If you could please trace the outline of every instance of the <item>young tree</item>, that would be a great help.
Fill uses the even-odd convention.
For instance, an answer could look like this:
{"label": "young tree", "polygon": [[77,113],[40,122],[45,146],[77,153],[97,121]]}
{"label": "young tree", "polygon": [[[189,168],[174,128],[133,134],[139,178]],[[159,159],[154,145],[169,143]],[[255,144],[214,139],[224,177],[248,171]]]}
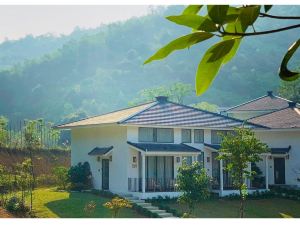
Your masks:
{"label": "young tree", "polygon": [[[199,63],[196,75],[196,91],[197,95],[203,94],[208,88],[216,77],[218,72],[222,66],[230,61],[235,55],[244,37],[252,37],[280,32],[292,29],[300,28],[300,24],[295,24],[271,30],[268,29],[259,31],[255,29],[255,22],[262,19],[267,18],[276,21],[282,20],[289,21],[295,21],[300,20],[300,16],[290,16],[272,15],[268,13],[272,6],[268,5],[248,5],[240,6],[218,5],[207,5],[205,15],[199,15],[200,10],[205,7],[202,5],[190,5],[183,11],[181,15],[171,16],[166,17],[168,20],[177,24],[192,28],[191,33],[176,39],[157,51],[154,55],[147,59],[144,63],[148,63],[154,60],[159,60],[165,58],[174,51],[184,49],[208,40],[212,38],[220,40],[207,50]],[[299,78],[300,71],[290,71],[286,66],[300,45],[300,39],[295,38],[296,40],[290,47],[284,57],[280,66],[279,75],[281,79],[291,81]]]}
{"label": "young tree", "polygon": [[184,193],[178,198],[179,202],[186,203],[188,206],[188,211],[187,213],[189,217],[194,209],[195,204],[205,199],[209,198],[210,194],[209,186],[210,188],[211,179],[206,173],[205,169],[201,169],[200,163],[195,161],[192,165],[188,165],[184,160],[183,165],[179,168],[177,178],[176,186],[178,190]]}
{"label": "young tree", "polygon": [[58,166],[58,167],[53,168],[53,173],[55,177],[58,184],[59,188],[63,188],[61,189],[65,190],[68,183],[68,169],[66,167],[62,166]]}
{"label": "young tree", "polygon": [[228,132],[226,135],[222,135],[222,139],[221,146],[219,153],[218,159],[226,161],[225,170],[229,171],[232,177],[233,185],[239,190],[240,198],[240,217],[243,218],[244,216],[244,203],[246,199],[247,193],[247,188],[246,179],[252,179],[255,171],[249,171],[249,166],[251,163],[255,163],[261,160],[261,154],[269,152],[267,145],[260,142],[260,140],[256,138],[254,132],[249,129],[245,128],[236,128],[234,132]]}
{"label": "young tree", "polygon": [[8,134],[7,128],[8,120],[6,117],[2,116],[0,116],[0,147],[2,147],[6,146],[7,142]]}

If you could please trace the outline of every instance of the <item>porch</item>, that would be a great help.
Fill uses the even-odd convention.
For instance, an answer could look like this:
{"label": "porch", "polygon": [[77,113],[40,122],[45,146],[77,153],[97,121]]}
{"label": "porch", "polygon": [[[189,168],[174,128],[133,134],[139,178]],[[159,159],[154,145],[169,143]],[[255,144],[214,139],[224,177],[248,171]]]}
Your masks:
{"label": "porch", "polygon": [[[188,165],[197,160],[202,160],[201,154],[200,150],[184,144],[169,144],[137,143],[128,142],[130,148],[136,150],[138,153],[136,169],[138,172],[133,176],[128,176],[128,191],[138,196],[162,196],[166,195],[171,196],[178,196],[180,193],[176,189],[176,180],[178,168],[182,165],[182,161],[186,160]],[[131,175],[134,175],[133,171]]]}

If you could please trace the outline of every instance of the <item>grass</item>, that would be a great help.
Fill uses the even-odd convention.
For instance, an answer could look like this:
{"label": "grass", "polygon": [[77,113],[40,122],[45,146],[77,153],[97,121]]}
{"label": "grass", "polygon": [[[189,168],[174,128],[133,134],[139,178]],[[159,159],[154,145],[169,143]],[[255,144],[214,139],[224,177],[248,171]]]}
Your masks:
{"label": "grass", "polygon": [[[111,200],[110,198],[106,198],[102,197],[89,193],[80,193],[58,192],[51,188],[41,188],[34,191],[33,200],[33,209],[37,217],[42,218],[111,218],[111,211],[103,206],[104,203]],[[124,218],[140,218],[144,216],[142,216],[132,209],[121,209],[119,217]],[[97,206],[94,212],[90,214],[87,213],[83,210],[86,204],[91,201],[95,201]]]}
{"label": "grass", "polygon": [[[289,217],[300,218],[300,201],[275,198],[270,199],[246,200],[245,217],[250,218],[281,218],[284,216]],[[217,199],[211,199],[201,203],[196,206],[192,217],[201,218],[237,218],[239,214],[239,200]],[[176,202],[162,202],[162,204],[170,207],[177,210],[178,212],[183,213],[187,211],[186,205],[183,205]]]}

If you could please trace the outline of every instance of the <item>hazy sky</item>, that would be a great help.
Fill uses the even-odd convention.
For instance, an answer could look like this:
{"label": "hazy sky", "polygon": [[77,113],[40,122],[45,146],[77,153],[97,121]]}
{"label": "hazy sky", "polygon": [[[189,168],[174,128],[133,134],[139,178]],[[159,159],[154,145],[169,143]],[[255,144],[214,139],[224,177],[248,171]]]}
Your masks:
{"label": "hazy sky", "polygon": [[61,34],[69,34],[75,27],[88,28],[93,28],[98,26],[103,23],[108,23],[116,21],[125,20],[135,16],[141,16],[150,12],[149,6],[106,6],[102,5],[98,6],[1,6],[0,7],[0,43],[6,38],[11,39],[18,39],[27,35],[28,34],[39,35],[47,33],[52,33],[56,35]]}

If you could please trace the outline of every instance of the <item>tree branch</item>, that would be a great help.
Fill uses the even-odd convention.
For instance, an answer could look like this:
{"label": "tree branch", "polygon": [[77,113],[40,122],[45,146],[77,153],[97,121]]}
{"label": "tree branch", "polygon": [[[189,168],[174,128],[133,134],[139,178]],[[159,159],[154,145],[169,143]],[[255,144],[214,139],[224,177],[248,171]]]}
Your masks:
{"label": "tree branch", "polygon": [[272,15],[264,13],[259,13],[260,18],[261,17],[265,17],[277,19],[289,19],[287,20],[296,19],[300,19],[300,17],[296,16],[280,16]]}
{"label": "tree branch", "polygon": [[290,26],[277,29],[264,31],[259,32],[245,33],[240,33],[238,32],[232,33],[224,31],[221,31],[219,28],[219,32],[223,35],[241,36],[250,36],[263,35],[267,34],[280,32],[292,29],[300,28],[300,24],[296,24],[298,25],[294,25]]}

